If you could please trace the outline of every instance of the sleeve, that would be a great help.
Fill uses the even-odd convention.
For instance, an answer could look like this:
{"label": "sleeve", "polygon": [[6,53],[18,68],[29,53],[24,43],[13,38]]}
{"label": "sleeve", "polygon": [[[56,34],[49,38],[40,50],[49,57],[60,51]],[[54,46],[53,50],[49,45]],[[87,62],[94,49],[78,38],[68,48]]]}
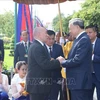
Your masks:
{"label": "sleeve", "polygon": [[93,61],[93,62],[100,63],[100,54],[96,55],[98,54],[94,54]]}
{"label": "sleeve", "polygon": [[37,47],[33,50],[35,51],[33,53],[32,49],[35,47],[31,48],[31,52],[30,54],[34,57],[35,60],[42,69],[47,70],[48,70],[52,69],[50,70],[60,68],[60,62],[57,60],[52,60],[48,59],[44,48],[42,46],[41,48]]}
{"label": "sleeve", "polygon": [[2,85],[4,90],[7,92],[9,91],[8,86],[9,88],[8,83],[8,76],[3,74],[3,84]]}
{"label": "sleeve", "polygon": [[17,89],[16,83],[16,79],[14,77],[11,81],[11,85],[12,97],[16,98],[15,99],[20,97],[21,95]]}
{"label": "sleeve", "polygon": [[[66,68],[71,67],[76,67],[82,62],[83,62],[87,54],[89,47],[90,47],[88,42],[90,42],[86,39],[82,39],[79,44],[78,43],[77,49],[75,53],[75,56],[73,58],[69,59],[68,58],[64,64],[61,65]],[[92,48],[91,50],[91,57],[92,55]]]}
{"label": "sleeve", "polygon": [[14,51],[14,69],[15,67],[15,66],[18,61],[18,55],[19,57],[18,48],[18,44],[17,44]]}

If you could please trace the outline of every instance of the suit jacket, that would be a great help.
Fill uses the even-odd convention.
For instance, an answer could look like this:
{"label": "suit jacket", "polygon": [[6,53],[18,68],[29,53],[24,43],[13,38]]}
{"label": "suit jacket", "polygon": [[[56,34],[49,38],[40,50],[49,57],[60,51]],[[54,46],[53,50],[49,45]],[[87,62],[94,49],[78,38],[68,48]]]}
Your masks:
{"label": "suit jacket", "polygon": [[90,40],[86,33],[84,31],[84,33],[80,35],[77,39],[75,39],[71,50],[68,56],[68,58],[64,64],[63,65],[66,69],[67,83],[68,87],[70,90],[75,89],[91,89],[92,85],[92,79],[91,70],[92,72],[91,64],[92,48]]}
{"label": "suit jacket", "polygon": [[[18,61],[25,61],[27,64],[28,57],[25,57],[26,53],[25,47],[22,41],[20,43],[19,41],[16,45],[14,52],[14,68],[16,64]],[[30,42],[28,42],[28,50],[29,48],[32,43]]]}
{"label": "suit jacket", "polygon": [[4,47],[3,40],[0,39],[0,61],[4,61]]}
{"label": "suit jacket", "polygon": [[[61,45],[57,44],[53,44],[52,57],[53,58],[55,59],[60,56],[64,57],[63,51]],[[57,81],[55,82],[60,81],[58,80],[62,78],[61,73],[61,69],[57,69],[52,72],[52,76],[53,80],[56,80],[53,82]]]}
{"label": "suit jacket", "polygon": [[57,60],[50,60],[50,58],[48,52],[45,48],[45,47],[40,44],[37,40],[36,40],[35,39],[29,50],[28,57],[29,57],[28,62],[28,71],[26,79],[26,90],[30,93],[45,94],[50,92],[52,83],[51,73],[53,69],[57,69],[58,68],[59,70],[60,66],[60,62]]}
{"label": "suit jacket", "polygon": [[94,53],[93,66],[94,71],[96,76],[99,81],[100,81],[100,39],[98,37],[95,43],[94,49]]}

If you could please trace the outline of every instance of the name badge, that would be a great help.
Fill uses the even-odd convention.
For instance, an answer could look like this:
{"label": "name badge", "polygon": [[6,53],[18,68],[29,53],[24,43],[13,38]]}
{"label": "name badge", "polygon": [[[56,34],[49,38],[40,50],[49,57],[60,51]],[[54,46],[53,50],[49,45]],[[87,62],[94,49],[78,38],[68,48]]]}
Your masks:
{"label": "name badge", "polygon": [[26,55],[25,53],[24,57],[28,57],[27,53]]}

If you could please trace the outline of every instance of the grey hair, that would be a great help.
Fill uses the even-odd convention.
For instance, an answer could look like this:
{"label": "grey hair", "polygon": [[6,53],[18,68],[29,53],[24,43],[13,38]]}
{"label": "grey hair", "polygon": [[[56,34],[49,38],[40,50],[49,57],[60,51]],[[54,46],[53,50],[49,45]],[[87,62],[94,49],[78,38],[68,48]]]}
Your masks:
{"label": "grey hair", "polygon": [[69,24],[77,25],[82,29],[84,29],[84,21],[82,19],[78,18],[73,18],[75,19],[71,19],[69,22]]}

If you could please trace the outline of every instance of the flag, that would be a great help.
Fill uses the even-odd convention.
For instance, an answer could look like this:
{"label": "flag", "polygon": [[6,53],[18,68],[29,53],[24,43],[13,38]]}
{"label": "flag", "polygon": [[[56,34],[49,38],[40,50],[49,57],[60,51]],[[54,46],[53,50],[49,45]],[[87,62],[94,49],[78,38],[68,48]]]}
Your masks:
{"label": "flag", "polygon": [[20,33],[21,35],[21,31],[26,30],[28,31],[29,35],[29,40],[32,41],[33,39],[33,26],[31,13],[29,5],[21,4],[19,4],[18,9],[17,19],[17,23],[16,28],[17,26],[16,30],[17,28],[16,33],[17,31],[16,38],[16,42],[19,42],[21,40]]}
{"label": "flag", "polygon": [[33,20],[34,24],[34,28],[37,27],[41,27],[39,26],[44,27],[40,19],[36,16],[34,16],[34,22]]}
{"label": "flag", "polygon": [[[44,27],[40,19],[36,16],[34,16],[33,23],[33,31],[34,29],[34,28],[39,27]],[[34,39],[34,36],[33,37]]]}

